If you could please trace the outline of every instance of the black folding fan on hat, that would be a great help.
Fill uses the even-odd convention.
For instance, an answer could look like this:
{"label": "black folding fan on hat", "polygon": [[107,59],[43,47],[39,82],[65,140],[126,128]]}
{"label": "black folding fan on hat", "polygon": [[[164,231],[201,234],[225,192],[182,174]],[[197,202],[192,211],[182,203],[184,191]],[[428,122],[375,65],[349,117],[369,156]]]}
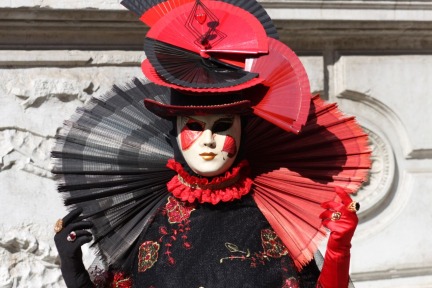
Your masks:
{"label": "black folding fan on hat", "polygon": [[[169,97],[170,89],[136,79],[126,88],[113,87],[113,91],[98,99],[94,98],[85,106],[77,111],[57,136],[57,143],[52,152],[54,159],[53,173],[57,174],[59,189],[68,208],[83,207],[83,217],[96,224],[93,230],[95,242],[101,254],[109,264],[121,268],[124,263],[128,263],[129,250],[135,245],[139,235],[145,232],[154,213],[164,202],[168,194],[166,183],[174,176],[174,172],[165,167],[168,160],[174,156],[168,135],[172,125],[170,121],[160,118],[145,108],[142,99],[165,99]],[[321,202],[334,198],[333,186],[337,185],[355,191],[365,179],[370,162],[366,136],[352,117],[345,117],[335,105],[327,104],[315,96],[303,134],[297,135],[288,132],[254,115],[246,127],[245,154],[251,165],[254,198],[263,213],[288,248],[299,268],[310,259],[324,233],[318,217]]]}
{"label": "black folding fan on hat", "polygon": [[[221,89],[227,87],[227,91],[231,92],[251,87],[263,81],[263,79],[256,78],[258,74],[245,71],[239,67],[223,62],[215,58],[209,56],[204,58],[200,55],[151,38],[146,38],[145,45],[145,49],[148,61],[144,61],[143,70],[152,69],[151,71],[158,71],[156,75],[145,71],[146,74],[154,75],[157,77],[148,77],[153,83],[164,84],[159,80],[162,78],[172,84],[172,87],[181,90],[194,91],[198,88],[202,92],[204,88],[209,92],[214,92],[216,87],[219,94],[222,90]],[[235,89],[232,88],[234,80],[238,84]]]}

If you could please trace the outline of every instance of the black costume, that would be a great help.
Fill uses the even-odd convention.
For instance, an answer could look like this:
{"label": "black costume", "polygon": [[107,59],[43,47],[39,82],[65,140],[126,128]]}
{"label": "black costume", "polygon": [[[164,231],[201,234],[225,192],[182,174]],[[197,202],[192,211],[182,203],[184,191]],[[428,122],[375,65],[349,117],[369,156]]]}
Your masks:
{"label": "black costume", "polygon": [[[59,227],[56,242],[64,265],[62,271],[69,287],[84,287],[93,285],[80,260],[80,245],[91,240],[85,231],[91,223],[94,243],[107,267],[95,266],[90,272],[94,284],[145,287],[315,287],[320,273],[312,259],[319,241],[326,236],[324,226],[339,224],[330,230],[341,235],[331,241],[333,254],[327,252],[320,285],[331,285],[333,272],[337,271],[343,288],[348,282],[349,244],[357,222],[356,212],[348,207],[352,199],[342,194],[356,191],[365,179],[370,165],[367,137],[352,117],[345,117],[334,104],[326,104],[316,96],[312,98],[306,73],[298,57],[284,44],[276,40],[277,34],[267,14],[256,1],[158,0],[154,1],[126,0],[122,2],[152,28],[147,35],[145,49],[148,59],[143,62],[143,71],[155,84],[136,79],[125,88],[113,87],[112,91],[80,108],[57,137],[57,144],[52,153],[55,163],[53,170],[59,181],[59,192],[63,193],[66,206],[79,209],[67,216]],[[235,163],[224,175],[211,178],[194,175],[179,154],[173,125],[176,115],[187,116],[209,114],[242,115],[242,139]],[[244,33],[231,35],[229,29],[242,22]],[[206,33],[195,33],[200,24]],[[337,262],[344,263],[342,271],[337,269]],[[322,213],[321,202],[328,211]],[[192,32],[191,37],[180,34]]]}

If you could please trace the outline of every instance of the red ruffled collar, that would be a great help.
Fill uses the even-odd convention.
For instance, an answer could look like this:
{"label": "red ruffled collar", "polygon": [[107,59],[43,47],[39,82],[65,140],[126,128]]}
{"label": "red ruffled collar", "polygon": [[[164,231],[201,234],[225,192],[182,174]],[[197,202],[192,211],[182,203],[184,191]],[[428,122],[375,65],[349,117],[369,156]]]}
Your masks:
{"label": "red ruffled collar", "polygon": [[177,172],[179,174],[175,176],[167,183],[168,191],[181,200],[192,203],[196,201],[200,203],[210,203],[214,205],[221,201],[226,202],[241,198],[244,195],[248,194],[251,189],[252,184],[252,180],[247,177],[249,174],[249,164],[247,160],[243,160],[235,167],[228,171],[222,176],[216,177],[209,181],[209,179],[204,177],[202,178],[191,175],[183,169],[182,165],[173,159],[169,159],[167,165],[167,167]]}

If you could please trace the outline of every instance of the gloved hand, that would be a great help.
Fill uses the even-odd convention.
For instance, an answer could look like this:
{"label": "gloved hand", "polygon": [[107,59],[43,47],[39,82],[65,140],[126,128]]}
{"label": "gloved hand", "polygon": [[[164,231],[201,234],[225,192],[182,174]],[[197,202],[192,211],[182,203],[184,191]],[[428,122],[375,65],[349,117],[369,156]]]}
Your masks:
{"label": "gloved hand", "polygon": [[92,234],[84,229],[89,229],[93,227],[92,223],[88,221],[80,221],[78,218],[82,212],[82,208],[77,208],[69,213],[62,219],[63,223],[63,228],[55,235],[54,239],[56,247],[57,247],[61,262],[61,269],[64,280],[68,288],[95,287],[91,281],[88,273],[84,266],[82,259],[82,253],[81,246],[86,243],[90,242],[92,239]]}
{"label": "gloved hand", "polygon": [[[348,288],[349,278],[350,251],[351,245],[351,240],[358,223],[358,218],[356,214],[355,203],[343,189],[339,187],[335,187],[335,191],[343,202],[335,202],[331,201],[322,203],[321,206],[326,209],[320,216],[322,220],[323,225],[331,231],[330,234],[322,270],[318,282],[318,287],[331,288]],[[350,204],[353,205],[349,210]]]}

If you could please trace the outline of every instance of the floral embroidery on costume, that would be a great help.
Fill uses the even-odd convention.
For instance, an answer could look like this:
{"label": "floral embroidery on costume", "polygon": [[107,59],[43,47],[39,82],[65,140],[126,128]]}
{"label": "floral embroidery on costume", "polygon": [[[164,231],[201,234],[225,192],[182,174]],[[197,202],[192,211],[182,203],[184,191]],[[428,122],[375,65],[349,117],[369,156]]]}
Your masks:
{"label": "floral embroidery on costume", "polygon": [[144,272],[152,267],[154,264],[158,259],[158,253],[160,246],[160,244],[156,242],[151,241],[147,241],[143,243],[142,243],[140,247],[139,246],[138,265],[138,272]]}
{"label": "floral embroidery on costume", "polygon": [[288,252],[285,246],[281,241],[275,232],[271,229],[265,229],[261,231],[261,234],[262,244],[266,255],[273,258],[279,258],[283,256],[288,254]]}
{"label": "floral embroidery on costume", "polygon": [[126,277],[124,272],[118,272],[114,274],[113,282],[111,287],[114,288],[131,288],[132,286],[132,281],[130,277]]}
{"label": "floral embroidery on costume", "polygon": [[245,251],[240,250],[237,245],[230,243],[225,243],[226,248],[230,251],[233,255],[219,259],[221,264],[225,260],[233,260],[237,259],[243,261],[250,261],[250,266],[254,268],[260,265],[265,265],[266,261],[270,261],[269,257],[270,258],[280,258],[283,256],[289,254],[286,248],[276,234],[272,229],[263,229],[261,232],[261,236],[262,246],[264,251],[262,251],[251,253],[249,249]]}
{"label": "floral embroidery on costume", "polygon": [[176,198],[172,197],[168,197],[168,202],[165,207],[167,215],[168,215],[168,219],[171,224],[180,223],[189,219],[191,212],[195,210],[195,206],[189,203],[179,202]]}
{"label": "floral embroidery on costume", "polygon": [[299,283],[297,279],[293,277],[289,277],[291,278],[286,279],[283,286],[281,287],[284,288],[300,288]]}
{"label": "floral embroidery on costume", "polygon": [[[168,265],[174,265],[176,260],[172,256],[171,248],[178,239],[182,239],[182,245],[184,249],[191,249],[192,245],[188,240],[187,234],[190,230],[190,215],[195,209],[195,205],[190,203],[180,201],[174,197],[170,196],[165,206],[160,212],[162,216],[167,216],[168,222],[172,226],[160,226],[159,231],[160,237],[157,242],[151,241],[147,241],[141,244],[139,252],[139,261],[138,268],[139,272],[144,272],[153,266],[153,265],[158,259],[158,255],[159,249],[163,242],[165,251],[163,253],[167,258]],[[165,242],[162,240],[166,238]]]}
{"label": "floral embroidery on costume", "polygon": [[190,230],[190,222],[189,218],[191,213],[195,210],[195,205],[190,203],[184,202],[178,200],[174,197],[170,196],[166,205],[164,210],[162,211],[162,215],[166,215],[168,218],[168,222],[175,227],[171,228],[162,225],[159,229],[159,233],[163,236],[159,239],[159,243],[162,243],[164,237],[168,237],[168,241],[164,245],[166,250],[164,253],[168,258],[168,265],[175,265],[175,260],[172,256],[171,248],[174,242],[181,238],[183,242],[182,246],[186,249],[191,249],[192,247],[191,243],[188,240],[187,234]]}
{"label": "floral embroidery on costume", "polygon": [[93,266],[93,264],[89,269],[89,273],[93,284],[95,288],[132,288],[132,279],[124,272],[115,271],[107,270],[102,266],[97,265]]}
{"label": "floral embroidery on costume", "polygon": [[91,280],[96,288],[102,288],[107,286],[108,281],[111,281],[112,277],[112,273],[108,272],[103,266],[99,266],[97,265],[95,266],[91,266],[88,271],[91,278]]}

